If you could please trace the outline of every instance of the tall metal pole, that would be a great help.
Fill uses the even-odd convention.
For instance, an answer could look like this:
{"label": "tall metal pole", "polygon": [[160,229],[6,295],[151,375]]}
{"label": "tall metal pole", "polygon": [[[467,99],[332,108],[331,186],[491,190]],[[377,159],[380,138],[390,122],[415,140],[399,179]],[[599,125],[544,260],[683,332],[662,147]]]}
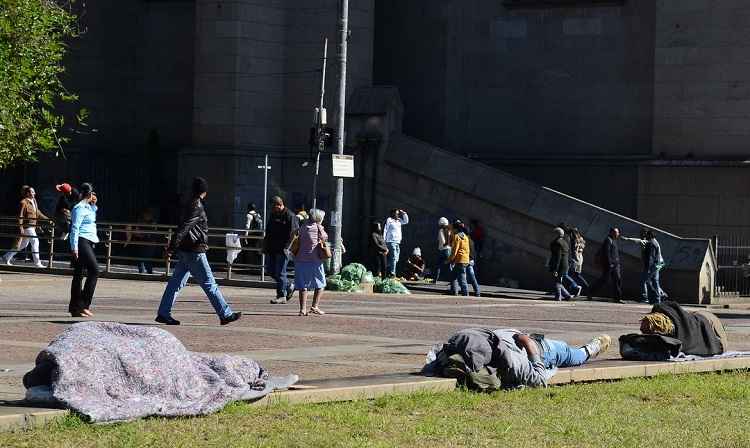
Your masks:
{"label": "tall metal pole", "polygon": [[[267,216],[267,205],[268,183],[268,172],[270,168],[268,164],[268,154],[265,154],[264,163],[263,167],[257,167],[264,169],[264,184],[263,207],[263,236],[265,237],[266,230]],[[261,281],[265,281],[265,255],[262,251],[261,256]]]}
{"label": "tall metal pole", "polygon": [[[340,29],[339,46],[339,56],[340,68],[338,108],[337,151],[338,155],[343,155],[344,151],[346,105],[346,85],[347,63],[348,37],[349,33],[348,24],[348,9],[349,4],[348,0],[340,0],[340,12],[339,25]],[[339,272],[341,267],[341,258],[343,215],[343,178],[336,178],[335,201],[335,215],[332,220],[332,224],[334,237],[334,244],[332,269],[334,273]]]}
{"label": "tall metal pole", "polygon": [[312,208],[317,208],[317,187],[319,172],[320,158],[320,154],[325,144],[323,137],[324,127],[323,118],[325,86],[326,78],[328,39],[325,37],[324,44],[323,59],[321,85],[320,93],[319,110],[316,120],[316,131],[318,147],[316,153],[315,170],[313,184],[313,194]]}

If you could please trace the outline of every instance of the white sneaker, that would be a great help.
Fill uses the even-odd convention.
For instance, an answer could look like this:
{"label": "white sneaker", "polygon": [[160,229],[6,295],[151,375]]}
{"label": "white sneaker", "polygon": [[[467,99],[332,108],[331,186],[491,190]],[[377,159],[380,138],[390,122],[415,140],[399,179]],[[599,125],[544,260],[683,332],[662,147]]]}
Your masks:
{"label": "white sneaker", "polygon": [[34,266],[38,268],[46,268],[46,266],[41,262],[38,263],[34,265]]}
{"label": "white sneaker", "polygon": [[584,346],[583,347],[586,351],[588,355],[588,360],[593,359],[602,353],[606,352],[611,344],[611,338],[608,334],[603,334],[595,337]]}
{"label": "white sneaker", "polygon": [[9,266],[13,266],[13,264],[11,260],[12,259],[6,259],[4,260],[4,264],[5,264]]}
{"label": "white sneaker", "polygon": [[270,302],[272,304],[284,304],[287,302],[286,297],[277,297],[279,298],[271,299]]}

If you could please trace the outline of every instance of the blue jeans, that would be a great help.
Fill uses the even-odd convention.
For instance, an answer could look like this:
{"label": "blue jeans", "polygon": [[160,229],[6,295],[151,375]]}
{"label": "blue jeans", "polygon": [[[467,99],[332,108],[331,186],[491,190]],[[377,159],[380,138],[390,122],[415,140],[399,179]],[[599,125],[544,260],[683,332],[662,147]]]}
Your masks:
{"label": "blue jeans", "polygon": [[448,249],[439,249],[439,256],[437,264],[435,271],[434,281],[436,282],[440,280],[441,269],[445,266],[447,261],[451,254],[451,249],[447,248]]}
{"label": "blue jeans", "polygon": [[211,303],[217,315],[221,318],[225,318],[232,314],[232,310],[226,302],[219,289],[211,270],[205,253],[196,253],[192,252],[178,251],[179,260],[175,267],[172,275],[163,294],[158,311],[158,315],[164,317],[170,317],[172,308],[179,292],[186,284],[191,275],[195,277]]}
{"label": "blue jeans", "polygon": [[572,289],[577,289],[579,286],[570,274],[568,273],[563,276],[563,280],[568,282],[570,285]]}
{"label": "blue jeans", "polygon": [[276,298],[286,297],[289,286],[287,275],[287,268],[289,260],[285,253],[279,254],[270,254],[266,255],[266,269],[268,273],[276,282]]}
{"label": "blue jeans", "polygon": [[480,295],[480,287],[475,274],[474,266],[471,264],[469,264],[466,269],[468,283],[472,283],[471,284],[474,290],[475,295]]}
{"label": "blue jeans", "polygon": [[400,254],[400,243],[387,242],[386,244],[388,248],[387,263],[387,271],[389,275],[394,276],[396,275],[397,264],[399,260]]}
{"label": "blue jeans", "polygon": [[543,352],[542,358],[546,369],[550,369],[556,367],[571,367],[584,364],[588,359],[588,355],[583,347],[573,348],[563,341],[554,340],[545,338],[541,342]]}
{"label": "blue jeans", "polygon": [[573,296],[568,292],[563,283],[564,276],[562,277],[558,275],[555,279],[555,300],[559,301],[563,299],[568,299]]}
{"label": "blue jeans", "polygon": [[589,284],[585,278],[583,277],[581,273],[573,271],[573,272],[569,274],[570,277],[575,280],[578,285],[583,287],[584,288],[589,288]]}
{"label": "blue jeans", "polygon": [[660,303],[663,292],[659,282],[659,269],[654,268],[650,271],[643,271],[641,277],[641,299],[644,301],[648,300],[653,303]]}
{"label": "blue jeans", "polygon": [[451,294],[456,295],[457,293],[457,283],[460,288],[461,295],[468,296],[467,271],[467,264],[455,264],[452,274],[452,277],[450,289]]}

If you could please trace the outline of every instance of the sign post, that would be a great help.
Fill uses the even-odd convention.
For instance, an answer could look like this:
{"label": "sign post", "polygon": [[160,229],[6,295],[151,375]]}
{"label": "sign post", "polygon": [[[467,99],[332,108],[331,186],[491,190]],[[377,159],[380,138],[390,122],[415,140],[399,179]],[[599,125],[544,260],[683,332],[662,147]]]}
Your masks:
{"label": "sign post", "polygon": [[347,178],[354,178],[354,156],[350,155],[344,155],[332,154],[332,171],[334,177]]}

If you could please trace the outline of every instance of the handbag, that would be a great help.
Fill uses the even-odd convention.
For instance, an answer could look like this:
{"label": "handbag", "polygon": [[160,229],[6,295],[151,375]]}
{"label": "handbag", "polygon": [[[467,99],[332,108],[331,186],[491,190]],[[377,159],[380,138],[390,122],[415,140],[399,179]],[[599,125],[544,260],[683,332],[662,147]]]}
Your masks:
{"label": "handbag", "polygon": [[289,247],[290,252],[294,255],[297,256],[299,252],[300,248],[300,243],[299,234],[300,233],[296,232],[295,233]]}
{"label": "handbag", "polygon": [[[316,253],[319,259],[323,260],[327,260],[332,258],[332,253],[330,247],[326,243],[319,238],[318,243],[316,247]],[[317,225],[318,232],[319,236],[322,229],[321,229],[320,225]]]}

